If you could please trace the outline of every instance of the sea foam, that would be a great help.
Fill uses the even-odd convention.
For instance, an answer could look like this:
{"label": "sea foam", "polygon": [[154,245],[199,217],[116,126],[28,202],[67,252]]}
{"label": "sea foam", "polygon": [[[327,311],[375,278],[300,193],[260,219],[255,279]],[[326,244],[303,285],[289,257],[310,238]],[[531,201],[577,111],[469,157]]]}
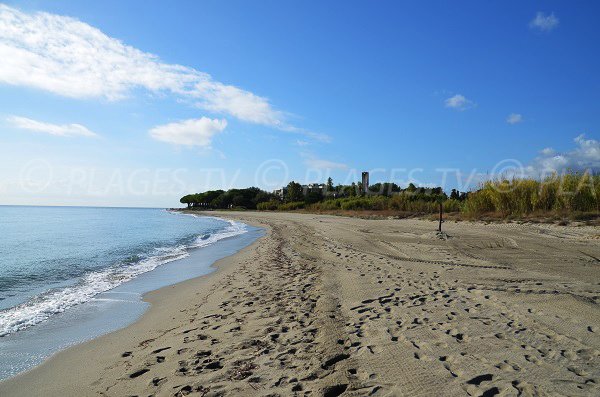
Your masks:
{"label": "sea foam", "polygon": [[153,270],[157,267],[176,260],[189,256],[189,249],[205,247],[223,239],[233,237],[247,232],[246,225],[242,223],[233,221],[226,221],[230,224],[217,233],[199,235],[191,244],[171,247],[163,247],[154,249],[148,256],[132,263],[120,263],[100,271],[91,272],[83,276],[78,283],[70,286],[50,290],[36,296],[23,303],[0,312],[0,338],[9,334],[37,324],[46,320],[55,314],[63,312],[74,306],[90,301],[97,295],[110,290],[142,274]]}

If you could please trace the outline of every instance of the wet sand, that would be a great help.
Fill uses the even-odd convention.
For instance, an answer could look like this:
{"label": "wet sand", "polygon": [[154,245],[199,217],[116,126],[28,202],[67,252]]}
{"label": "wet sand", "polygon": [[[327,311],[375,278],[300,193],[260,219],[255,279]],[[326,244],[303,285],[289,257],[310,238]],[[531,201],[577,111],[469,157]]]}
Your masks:
{"label": "wet sand", "polygon": [[0,384],[1,396],[123,396],[127,395],[272,396],[466,396],[600,395],[600,232],[598,228],[508,224],[446,223],[447,240],[436,235],[434,222],[414,220],[368,220],[304,214],[227,212],[218,214],[268,228],[267,236],[237,254],[218,262],[218,272],[152,292],[145,297],[153,306],[135,325],[59,353],[39,367]]}

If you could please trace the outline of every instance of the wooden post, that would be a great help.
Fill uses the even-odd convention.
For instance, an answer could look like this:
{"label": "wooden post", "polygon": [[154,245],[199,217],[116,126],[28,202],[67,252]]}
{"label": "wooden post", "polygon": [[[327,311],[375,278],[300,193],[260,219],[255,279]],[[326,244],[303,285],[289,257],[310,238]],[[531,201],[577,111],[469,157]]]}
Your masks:
{"label": "wooden post", "polygon": [[438,231],[440,232],[442,231],[442,227],[443,209],[443,205],[441,201],[439,204],[439,224]]}

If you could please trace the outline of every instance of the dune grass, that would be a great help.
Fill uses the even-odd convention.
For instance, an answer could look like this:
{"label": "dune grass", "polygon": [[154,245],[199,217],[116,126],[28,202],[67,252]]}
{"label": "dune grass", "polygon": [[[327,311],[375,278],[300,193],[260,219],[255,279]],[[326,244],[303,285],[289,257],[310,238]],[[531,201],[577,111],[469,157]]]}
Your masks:
{"label": "dune grass", "polygon": [[471,216],[477,216],[487,213],[496,212],[505,217],[516,217],[528,215],[535,213],[550,213],[570,215],[600,211],[600,175],[592,175],[588,173],[567,173],[563,175],[554,174],[541,180],[525,178],[515,178],[510,180],[490,181],[486,182],[476,191],[469,194],[462,207],[462,213]]}

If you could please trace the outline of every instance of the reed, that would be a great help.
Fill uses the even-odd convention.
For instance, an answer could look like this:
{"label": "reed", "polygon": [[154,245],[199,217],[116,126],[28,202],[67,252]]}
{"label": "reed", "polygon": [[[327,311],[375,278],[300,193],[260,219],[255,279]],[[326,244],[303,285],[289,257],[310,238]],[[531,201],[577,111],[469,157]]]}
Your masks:
{"label": "reed", "polygon": [[600,210],[600,175],[592,175],[586,172],[570,172],[560,175],[554,174],[541,180],[526,178],[517,178],[486,182],[476,191],[469,194],[462,208],[463,212],[468,215],[475,216],[491,212],[497,212],[504,217],[513,216],[517,217],[535,213],[557,213],[568,215],[579,213],[596,212]]}

